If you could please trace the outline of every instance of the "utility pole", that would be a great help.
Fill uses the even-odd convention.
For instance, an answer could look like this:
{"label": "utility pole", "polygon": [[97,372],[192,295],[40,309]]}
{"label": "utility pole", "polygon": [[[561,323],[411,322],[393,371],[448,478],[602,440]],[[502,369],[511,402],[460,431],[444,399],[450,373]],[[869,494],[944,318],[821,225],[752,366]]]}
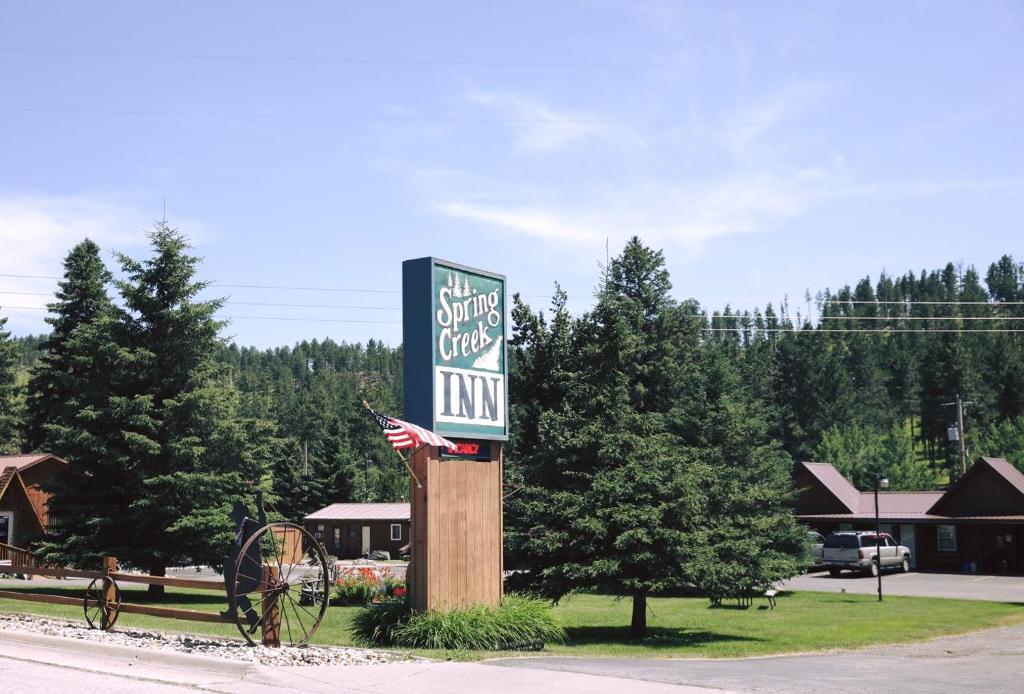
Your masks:
{"label": "utility pole", "polygon": [[303,477],[308,477],[309,472],[308,459],[308,441],[304,441],[304,456],[303,473]]}
{"label": "utility pole", "polygon": [[[966,462],[967,456],[964,426],[964,405],[973,404],[973,401],[963,401],[959,393],[956,396],[955,402],[941,403],[941,406],[956,406],[956,416],[955,435],[959,445],[959,455],[960,459],[961,475],[966,474]],[[949,440],[953,440],[954,431],[950,431]]]}
{"label": "utility pole", "polygon": [[364,501],[369,502],[369,487],[368,483],[369,477],[369,473],[370,457],[368,452],[365,457],[364,487]]}
{"label": "utility pole", "polygon": [[963,401],[958,393],[956,398],[957,416],[957,424],[959,436],[959,447],[961,467],[961,476],[965,475],[966,471],[966,449],[964,431],[964,422]]}

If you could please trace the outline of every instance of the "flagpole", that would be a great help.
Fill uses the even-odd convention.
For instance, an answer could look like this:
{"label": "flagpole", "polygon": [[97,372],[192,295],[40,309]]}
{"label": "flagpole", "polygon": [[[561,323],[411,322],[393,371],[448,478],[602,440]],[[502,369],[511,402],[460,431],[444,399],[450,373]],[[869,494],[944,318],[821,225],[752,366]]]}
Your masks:
{"label": "flagpole", "polygon": [[[393,449],[403,463],[414,480],[418,489],[422,489],[423,486],[410,465],[408,460],[396,449]],[[372,413],[372,409],[365,399],[362,401],[363,407]],[[421,446],[410,454],[409,459],[423,448],[425,446]]]}

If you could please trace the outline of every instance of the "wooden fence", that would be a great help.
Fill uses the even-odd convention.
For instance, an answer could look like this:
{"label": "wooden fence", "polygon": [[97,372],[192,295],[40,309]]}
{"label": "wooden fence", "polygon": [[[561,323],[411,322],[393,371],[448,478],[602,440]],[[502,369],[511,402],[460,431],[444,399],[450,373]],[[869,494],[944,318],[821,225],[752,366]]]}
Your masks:
{"label": "wooden fence", "polygon": [[[110,628],[120,612],[182,620],[219,623],[237,623],[234,615],[151,605],[121,603],[117,583],[130,583],[205,590],[226,591],[224,580],[207,580],[171,577],[162,577],[118,571],[116,557],[105,557],[103,570],[83,570],[37,566],[28,551],[7,545],[0,545],[4,554],[0,554],[0,559],[10,556],[9,564],[0,563],[0,574],[102,580],[104,606],[101,629]],[[65,596],[6,590],[0,590],[0,598],[53,604],[82,606],[86,613],[99,602],[88,595],[82,599]],[[278,610],[270,609],[265,612],[262,627],[262,644],[268,646],[280,646],[281,620]],[[108,616],[108,610],[113,610],[113,614]],[[116,593],[118,597],[116,602],[113,597]]]}

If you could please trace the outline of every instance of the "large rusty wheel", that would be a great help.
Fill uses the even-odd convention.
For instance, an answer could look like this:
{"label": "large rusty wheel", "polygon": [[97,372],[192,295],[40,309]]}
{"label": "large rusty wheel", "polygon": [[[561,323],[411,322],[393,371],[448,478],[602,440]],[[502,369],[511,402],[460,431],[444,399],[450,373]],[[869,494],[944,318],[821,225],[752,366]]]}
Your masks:
{"label": "large rusty wheel", "polygon": [[91,628],[107,630],[113,627],[119,614],[121,603],[121,593],[116,581],[107,577],[95,579],[88,586],[83,603],[83,608],[86,620]]}
{"label": "large rusty wheel", "polygon": [[276,610],[280,619],[280,640],[283,645],[301,646],[306,644],[318,628],[328,605],[329,590],[326,558],[318,542],[302,527],[289,523],[271,523],[258,530],[242,547],[232,576],[235,620],[242,635],[251,644],[256,644],[261,625],[271,623]]}

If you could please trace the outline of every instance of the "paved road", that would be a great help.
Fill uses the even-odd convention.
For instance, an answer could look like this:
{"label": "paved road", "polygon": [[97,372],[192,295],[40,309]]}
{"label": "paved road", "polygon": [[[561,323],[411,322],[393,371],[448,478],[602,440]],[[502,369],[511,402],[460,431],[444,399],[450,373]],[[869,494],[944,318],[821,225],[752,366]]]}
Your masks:
{"label": "paved road", "polygon": [[593,658],[529,658],[487,661],[505,667],[543,668],[599,675],[628,677],[651,682],[683,684],[748,692],[815,694],[825,691],[839,694],[896,693],[947,694],[951,692],[998,693],[1024,691],[1024,625],[900,646],[873,647],[854,651],[764,658],[708,660]]}
{"label": "paved road", "polygon": [[513,694],[554,691],[565,694],[724,694],[717,690],[664,683],[635,681],[610,676],[527,668],[513,670],[482,663],[437,662],[408,662],[356,666],[270,667],[220,659],[11,632],[0,632],[0,691],[4,694],[38,694],[42,692],[73,692],[80,694],[195,694],[196,690],[224,694],[339,694],[377,692],[384,694],[407,691],[421,694]]}
{"label": "paved road", "polygon": [[0,663],[0,678],[4,694],[38,694],[42,692],[76,692],[76,694],[181,694],[195,691],[187,687],[143,681],[110,675],[78,671],[58,666],[1,658]]}
{"label": "paved road", "polygon": [[[989,576],[912,572],[907,574],[899,573],[883,573],[883,594],[988,600],[1003,602],[1024,602],[1024,576]],[[844,572],[839,578],[833,578],[826,572],[802,575],[785,583],[785,589],[830,592],[875,593],[877,589],[877,579]]]}

